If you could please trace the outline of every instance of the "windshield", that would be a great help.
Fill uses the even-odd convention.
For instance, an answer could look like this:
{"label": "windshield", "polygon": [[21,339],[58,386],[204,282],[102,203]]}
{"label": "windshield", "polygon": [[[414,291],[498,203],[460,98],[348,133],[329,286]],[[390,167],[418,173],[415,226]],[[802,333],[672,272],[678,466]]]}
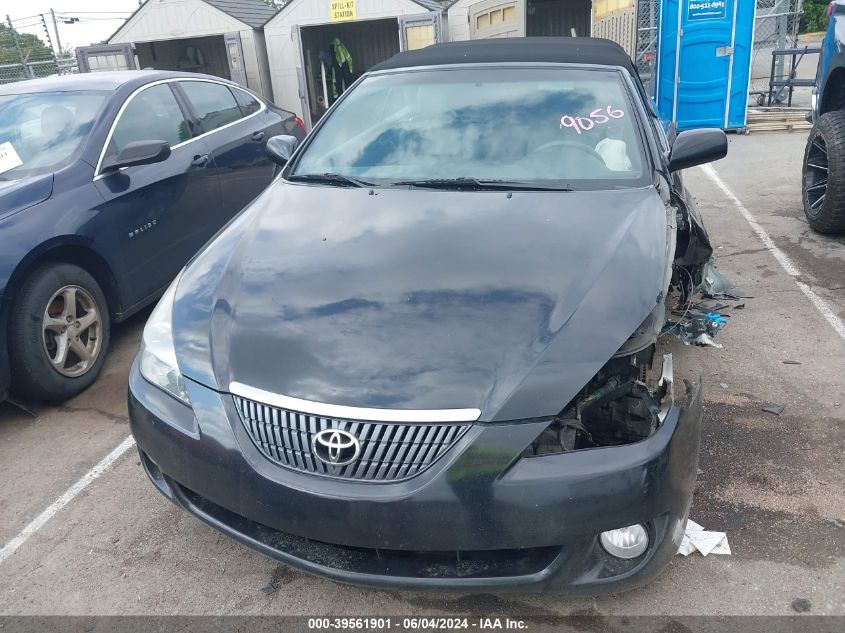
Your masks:
{"label": "windshield", "polygon": [[70,162],[91,129],[94,120],[107,95],[104,91],[37,93],[0,96],[0,179],[10,179],[52,171]]}
{"label": "windshield", "polygon": [[468,181],[526,183],[570,189],[590,189],[643,186],[645,161],[637,122],[620,74],[615,70],[562,68],[495,68],[425,70],[372,76],[364,80],[340,102],[300,156],[288,178],[294,180],[317,174],[350,177],[365,183],[410,183],[426,181]]}

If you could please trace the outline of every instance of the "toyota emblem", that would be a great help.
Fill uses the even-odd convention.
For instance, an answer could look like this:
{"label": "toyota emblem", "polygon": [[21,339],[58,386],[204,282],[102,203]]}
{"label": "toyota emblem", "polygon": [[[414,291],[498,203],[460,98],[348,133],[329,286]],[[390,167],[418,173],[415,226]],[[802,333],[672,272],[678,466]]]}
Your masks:
{"label": "toyota emblem", "polygon": [[355,461],[358,457],[361,449],[359,440],[349,432],[340,429],[330,428],[316,433],[312,441],[312,451],[317,458],[324,463],[333,466],[345,466]]}

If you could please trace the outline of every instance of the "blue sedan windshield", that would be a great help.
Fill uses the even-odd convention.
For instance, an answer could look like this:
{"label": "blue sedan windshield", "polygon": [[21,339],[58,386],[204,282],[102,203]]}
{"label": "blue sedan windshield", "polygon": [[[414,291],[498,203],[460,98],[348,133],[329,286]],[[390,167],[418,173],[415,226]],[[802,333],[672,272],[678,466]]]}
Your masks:
{"label": "blue sedan windshield", "polygon": [[521,68],[482,67],[469,69],[437,69],[373,75],[354,88],[331,113],[302,154],[290,175],[337,174],[375,183],[463,179],[535,183],[570,188],[607,188],[640,186],[647,183],[642,139],[635,110],[619,71],[565,67]]}
{"label": "blue sedan windshield", "polygon": [[0,171],[0,179],[10,179],[52,171],[68,163],[80,147],[90,131],[94,120],[109,93],[97,91],[80,92],[53,92],[7,95],[0,95],[0,148],[7,153]]}

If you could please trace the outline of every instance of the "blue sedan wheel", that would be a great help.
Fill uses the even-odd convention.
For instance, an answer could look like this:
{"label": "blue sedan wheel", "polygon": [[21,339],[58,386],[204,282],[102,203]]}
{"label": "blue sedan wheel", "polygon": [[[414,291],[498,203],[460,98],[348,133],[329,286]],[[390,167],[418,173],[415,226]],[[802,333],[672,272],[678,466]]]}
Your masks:
{"label": "blue sedan wheel", "polygon": [[12,390],[22,397],[50,401],[65,400],[81,392],[95,380],[102,368],[109,342],[110,327],[108,306],[103,292],[94,277],[84,269],[68,263],[48,263],[35,268],[24,282],[15,300],[12,315],[12,331],[16,333],[11,342],[10,348],[12,364]]}
{"label": "blue sedan wheel", "polygon": [[102,317],[96,302],[90,292],[78,285],[67,285],[56,291],[48,303],[42,319],[42,339],[44,350],[53,366],[60,374],[70,377],[78,377],[90,370],[99,356],[102,340]]}

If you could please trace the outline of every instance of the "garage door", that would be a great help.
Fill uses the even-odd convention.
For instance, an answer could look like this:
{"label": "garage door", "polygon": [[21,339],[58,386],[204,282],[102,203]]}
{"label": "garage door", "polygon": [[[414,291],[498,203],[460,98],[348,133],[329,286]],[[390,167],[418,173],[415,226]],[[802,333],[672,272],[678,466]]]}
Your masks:
{"label": "garage door", "polygon": [[525,25],[526,11],[526,0],[485,0],[469,6],[470,35],[471,39],[484,39],[502,37],[524,37],[526,33]]}

